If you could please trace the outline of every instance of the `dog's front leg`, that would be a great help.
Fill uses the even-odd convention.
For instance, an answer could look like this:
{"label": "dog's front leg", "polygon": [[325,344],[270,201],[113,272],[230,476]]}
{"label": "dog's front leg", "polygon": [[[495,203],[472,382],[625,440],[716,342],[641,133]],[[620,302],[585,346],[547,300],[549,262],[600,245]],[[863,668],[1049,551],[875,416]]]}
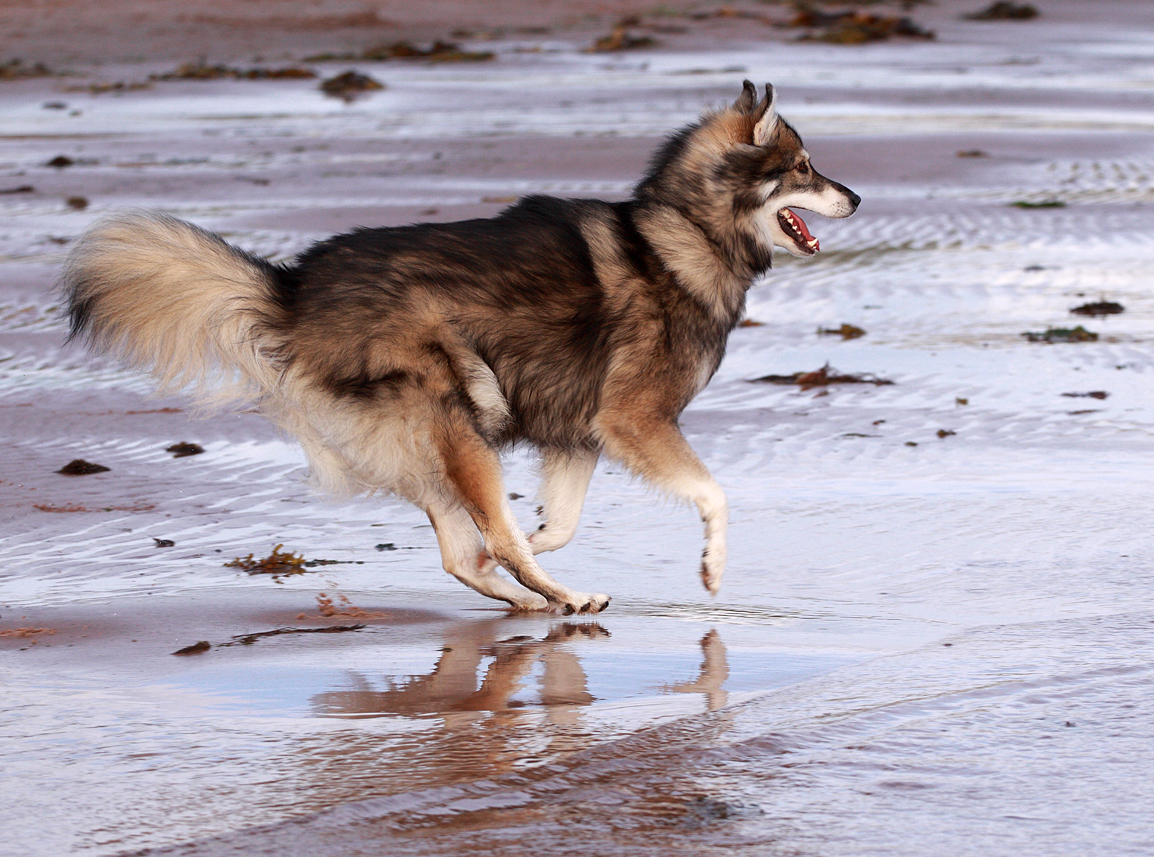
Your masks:
{"label": "dog's front leg", "polygon": [[621,462],[634,473],[661,489],[695,504],[704,523],[706,544],[702,558],[701,575],[704,586],[712,595],[717,593],[725,567],[727,552],[726,541],[728,506],[724,492],[689,445],[674,421],[656,417],[643,421],[603,418],[598,428],[607,455]]}

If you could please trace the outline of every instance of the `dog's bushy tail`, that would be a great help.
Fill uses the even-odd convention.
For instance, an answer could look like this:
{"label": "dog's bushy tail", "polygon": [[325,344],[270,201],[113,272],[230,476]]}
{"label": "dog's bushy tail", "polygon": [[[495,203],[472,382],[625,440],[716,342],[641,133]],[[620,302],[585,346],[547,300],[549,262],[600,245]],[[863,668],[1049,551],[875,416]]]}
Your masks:
{"label": "dog's bushy tail", "polygon": [[220,236],[175,218],[150,211],[114,215],[98,221],[79,239],[70,253],[59,285],[66,298],[71,322],[70,338],[85,338],[93,346],[157,377],[164,392],[188,388],[203,406],[256,398],[275,390],[279,376],[275,330],[282,313],[275,297],[280,268],[226,243]]}

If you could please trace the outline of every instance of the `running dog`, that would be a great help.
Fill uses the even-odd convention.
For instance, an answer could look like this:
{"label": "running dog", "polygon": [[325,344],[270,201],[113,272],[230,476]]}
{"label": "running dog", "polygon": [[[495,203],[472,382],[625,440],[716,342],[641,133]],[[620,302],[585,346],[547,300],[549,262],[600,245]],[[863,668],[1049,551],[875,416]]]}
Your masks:
{"label": "running dog", "polygon": [[[677,417],[719,368],[729,335],[743,315],[747,289],[770,267],[775,246],[804,258],[818,253],[819,243],[793,208],[839,219],[853,214],[861,198],[815,171],[796,131],[776,113],[773,86],[762,97],[748,80],[735,103],[670,136],[629,199],[622,202],[528,196],[491,219],[358,230],[321,241],[287,265],[269,263],[191,224],[157,213],[125,213],[98,221],[72,249],[61,280],[71,319],[71,335],[156,376],[165,391],[188,389],[203,404],[250,403],[304,446],[314,484],[333,493],[389,491],[417,504],[432,521],[446,571],[475,590],[520,610],[597,613],[609,605],[608,595],[575,592],[544,573],[534,555],[564,546],[574,534],[595,463],[604,454],[664,492],[695,504],[706,527],[701,576],[707,591],[717,593],[726,561],[727,500],[680,432]],[[517,441],[531,443],[541,452],[541,524],[534,533],[522,533],[507,501],[499,453]]]}

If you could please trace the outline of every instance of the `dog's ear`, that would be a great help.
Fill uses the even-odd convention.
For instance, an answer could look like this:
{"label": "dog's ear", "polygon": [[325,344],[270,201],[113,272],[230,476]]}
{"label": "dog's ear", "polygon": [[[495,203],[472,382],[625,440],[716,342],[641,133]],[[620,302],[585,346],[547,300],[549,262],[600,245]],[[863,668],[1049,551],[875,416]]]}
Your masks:
{"label": "dog's ear", "polygon": [[776,92],[773,86],[767,82],[765,96],[754,111],[754,115],[758,117],[753,133],[753,139],[754,145],[763,146],[772,140],[775,133],[778,121],[776,110]]}
{"label": "dog's ear", "polygon": [[743,81],[743,91],[732,107],[739,112],[747,114],[753,111],[757,101],[757,93],[755,85],[749,80]]}

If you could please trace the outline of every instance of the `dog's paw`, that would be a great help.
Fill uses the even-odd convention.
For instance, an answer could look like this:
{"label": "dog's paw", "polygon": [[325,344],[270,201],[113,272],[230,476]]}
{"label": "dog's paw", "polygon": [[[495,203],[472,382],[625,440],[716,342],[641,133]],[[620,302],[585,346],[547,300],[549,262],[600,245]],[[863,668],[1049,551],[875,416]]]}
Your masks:
{"label": "dog's paw", "polygon": [[611,600],[610,596],[602,594],[591,594],[574,593],[571,597],[562,602],[551,602],[550,606],[553,611],[564,615],[583,614],[595,614],[604,611],[608,606]]}
{"label": "dog's paw", "polygon": [[720,588],[721,580],[725,570],[726,558],[724,551],[712,551],[707,549],[702,556],[701,575],[703,585],[710,594],[716,595]]}

